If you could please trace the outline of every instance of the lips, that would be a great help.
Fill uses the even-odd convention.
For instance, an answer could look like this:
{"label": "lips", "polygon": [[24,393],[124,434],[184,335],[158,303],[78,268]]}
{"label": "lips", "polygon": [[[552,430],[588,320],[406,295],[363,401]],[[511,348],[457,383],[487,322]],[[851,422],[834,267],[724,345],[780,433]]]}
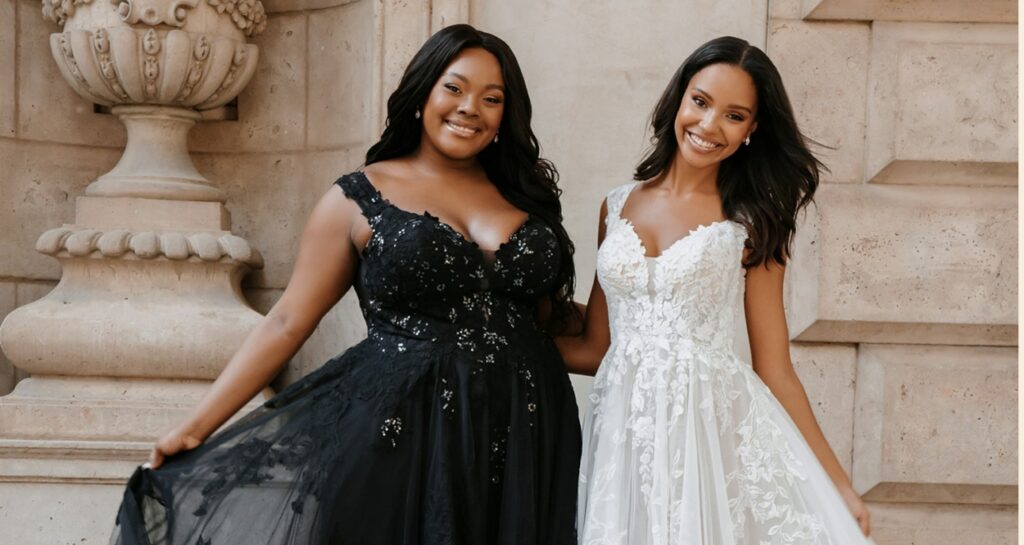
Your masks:
{"label": "lips", "polygon": [[685,134],[688,141],[697,149],[703,151],[713,151],[719,148],[723,147],[723,145],[703,138],[687,130]]}
{"label": "lips", "polygon": [[474,136],[482,130],[480,128],[450,120],[445,120],[444,123],[445,127],[454,134],[460,137],[469,138]]}

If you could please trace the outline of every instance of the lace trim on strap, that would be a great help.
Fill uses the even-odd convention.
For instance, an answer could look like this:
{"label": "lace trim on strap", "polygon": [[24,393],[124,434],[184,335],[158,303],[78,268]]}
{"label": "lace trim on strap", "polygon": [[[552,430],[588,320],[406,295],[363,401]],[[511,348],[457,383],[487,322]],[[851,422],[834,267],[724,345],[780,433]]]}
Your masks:
{"label": "lace trim on strap", "polygon": [[607,211],[606,221],[612,218],[620,218],[620,215],[626,201],[633,188],[637,185],[637,182],[633,182],[616,187],[606,195]]}
{"label": "lace trim on strap", "polygon": [[346,174],[334,182],[339,186],[348,198],[357,203],[365,216],[370,217],[380,215],[386,204],[379,192],[370,183],[366,176],[361,172],[357,172]]}

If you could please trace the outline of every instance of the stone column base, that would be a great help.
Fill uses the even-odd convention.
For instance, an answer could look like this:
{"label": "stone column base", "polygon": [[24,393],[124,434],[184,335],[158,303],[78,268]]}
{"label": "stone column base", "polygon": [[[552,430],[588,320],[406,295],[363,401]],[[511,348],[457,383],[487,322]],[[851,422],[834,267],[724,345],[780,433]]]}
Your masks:
{"label": "stone column base", "polygon": [[[210,384],[206,381],[113,380],[33,376],[20,382],[13,393],[0,399],[0,427],[4,436],[0,441],[0,543],[23,545],[107,545],[126,482],[137,466],[147,459],[155,437],[179,423],[198,401]],[[237,418],[259,406],[271,394],[268,389],[239,411]]]}

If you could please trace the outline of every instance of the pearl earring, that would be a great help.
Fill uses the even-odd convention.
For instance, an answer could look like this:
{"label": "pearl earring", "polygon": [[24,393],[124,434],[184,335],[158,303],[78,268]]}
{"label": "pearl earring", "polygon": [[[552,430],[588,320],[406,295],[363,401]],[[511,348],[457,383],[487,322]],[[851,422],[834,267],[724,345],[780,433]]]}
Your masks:
{"label": "pearl earring", "polygon": [[419,109],[416,109],[414,116],[415,119],[420,119],[421,117],[421,113]]}
{"label": "pearl earring", "polygon": [[499,139],[497,131],[493,139],[493,143],[497,143]]}

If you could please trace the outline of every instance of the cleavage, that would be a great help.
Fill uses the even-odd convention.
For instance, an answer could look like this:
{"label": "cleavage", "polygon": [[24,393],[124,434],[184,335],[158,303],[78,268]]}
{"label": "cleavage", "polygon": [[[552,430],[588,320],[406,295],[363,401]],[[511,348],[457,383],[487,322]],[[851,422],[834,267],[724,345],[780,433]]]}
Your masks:
{"label": "cleavage", "polygon": [[[424,206],[421,202],[411,207],[405,203],[396,203],[382,193],[364,172],[362,173],[366,180],[386,205],[409,215],[424,217],[435,222],[445,229],[481,251],[492,255],[513,238],[524,228],[530,218],[530,214],[517,210],[509,204],[510,208],[522,214],[521,218],[516,220],[514,224],[502,230],[505,234],[501,235],[500,240],[494,244],[488,244],[486,248],[480,245],[479,240],[466,225],[467,221],[451,221],[429,211],[434,206]],[[498,215],[505,216],[506,212],[502,211]],[[489,215],[484,211],[483,216]],[[496,227],[495,231],[501,229]]]}

